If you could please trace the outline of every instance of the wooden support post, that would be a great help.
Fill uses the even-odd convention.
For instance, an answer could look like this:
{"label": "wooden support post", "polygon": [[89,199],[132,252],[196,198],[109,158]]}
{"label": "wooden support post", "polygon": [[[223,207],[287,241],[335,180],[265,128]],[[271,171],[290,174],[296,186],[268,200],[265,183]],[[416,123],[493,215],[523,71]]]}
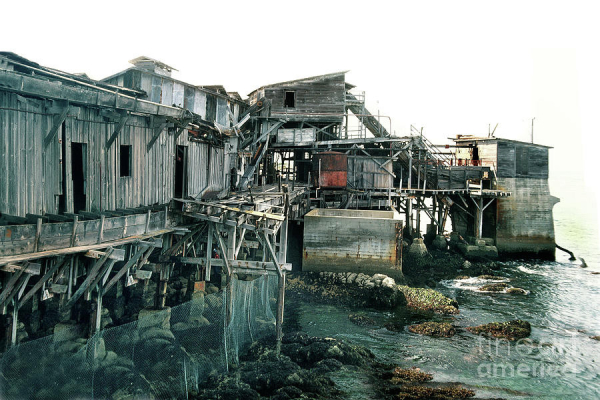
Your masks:
{"label": "wooden support post", "polygon": [[74,247],[76,243],[76,235],[78,223],[78,216],[75,216],[74,218],[70,243],[71,248],[72,247]]}
{"label": "wooden support post", "polygon": [[39,244],[41,235],[42,219],[43,218],[38,218],[37,221],[36,232],[34,248],[34,252],[37,252],[39,248]]}
{"label": "wooden support post", "polygon": [[213,245],[213,232],[214,228],[212,222],[208,222],[208,234],[207,238],[206,259],[206,267],[205,278],[208,282],[210,280],[211,272],[212,247]]}
{"label": "wooden support post", "polygon": [[420,227],[421,219],[421,206],[420,197],[417,197],[416,199],[417,201],[416,206],[416,224],[417,238],[420,238],[421,236],[421,225]]}
{"label": "wooden support post", "polygon": [[277,303],[276,326],[276,354],[280,354],[281,350],[281,345],[283,334],[282,327],[283,323],[284,311],[285,289],[286,279],[286,275],[283,271],[278,277],[278,294]]}
{"label": "wooden support post", "polygon": [[159,281],[157,285],[156,291],[155,302],[155,309],[159,310],[164,309],[166,302],[166,295],[168,283],[169,270],[169,266],[161,266],[159,274]]}
{"label": "wooden support post", "polygon": [[101,243],[103,240],[103,235],[105,220],[105,215],[101,215],[100,218],[100,223],[98,237],[98,243]]}

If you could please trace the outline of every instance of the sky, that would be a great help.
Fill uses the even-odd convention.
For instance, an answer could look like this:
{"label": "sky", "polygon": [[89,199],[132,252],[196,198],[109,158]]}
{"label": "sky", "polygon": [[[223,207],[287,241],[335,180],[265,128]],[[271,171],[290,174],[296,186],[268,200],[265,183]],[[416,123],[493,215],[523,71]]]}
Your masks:
{"label": "sky", "polygon": [[[597,179],[593,175],[598,146],[600,98],[600,65],[598,9],[594,2],[520,1],[311,1],[294,2],[272,1],[107,1],[100,2],[54,1],[3,2],[0,50],[12,51],[43,65],[69,72],[84,72],[94,79],[104,78],[129,67],[128,60],[143,55],[157,59],[176,68],[175,78],[198,85],[220,84],[244,96],[262,85],[310,76],[348,70],[347,81],[357,86],[356,91],[365,93],[370,112],[390,116],[395,134],[408,135],[412,124],[438,145],[457,134],[485,135],[498,124],[495,136],[530,142],[532,127],[535,142],[554,147],[550,154],[550,172],[553,179],[580,178],[597,219]],[[558,180],[552,189],[561,192],[561,184]]]}

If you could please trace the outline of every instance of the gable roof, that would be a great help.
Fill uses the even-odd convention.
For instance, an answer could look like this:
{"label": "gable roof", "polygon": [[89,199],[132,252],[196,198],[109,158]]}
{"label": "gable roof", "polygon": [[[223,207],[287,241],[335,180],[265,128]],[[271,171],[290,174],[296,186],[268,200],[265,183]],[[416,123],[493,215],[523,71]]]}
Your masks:
{"label": "gable roof", "polygon": [[275,83],[262,86],[257,89],[253,90],[248,96],[252,95],[254,93],[259,90],[266,88],[270,88],[289,85],[292,84],[307,81],[321,81],[332,78],[340,76],[346,76],[344,75],[350,71],[348,70],[344,71],[327,74],[303,78],[292,80]]}

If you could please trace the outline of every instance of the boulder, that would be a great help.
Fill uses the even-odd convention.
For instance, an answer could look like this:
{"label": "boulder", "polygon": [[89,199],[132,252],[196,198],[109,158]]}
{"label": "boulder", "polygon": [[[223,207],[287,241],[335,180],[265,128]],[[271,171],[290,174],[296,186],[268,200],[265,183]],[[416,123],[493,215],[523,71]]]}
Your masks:
{"label": "boulder", "polygon": [[529,322],[521,320],[511,320],[513,321],[501,322],[497,322],[471,327],[467,327],[467,330],[472,333],[499,338],[504,338],[510,340],[514,340],[524,338],[529,336],[531,332],[531,327]]}
{"label": "boulder", "polygon": [[156,328],[170,330],[170,325],[171,311],[170,306],[166,308],[161,310],[147,309],[143,309],[138,313],[138,317],[137,328],[141,330],[151,328]]}

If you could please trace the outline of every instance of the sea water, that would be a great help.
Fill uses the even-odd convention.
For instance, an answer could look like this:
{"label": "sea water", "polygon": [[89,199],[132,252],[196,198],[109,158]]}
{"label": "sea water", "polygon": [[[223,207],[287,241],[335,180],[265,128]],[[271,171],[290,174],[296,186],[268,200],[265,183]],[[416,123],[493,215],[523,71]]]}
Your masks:
{"label": "sea water", "polygon": [[[518,295],[482,293],[475,289],[488,282],[475,278],[440,282],[436,289],[459,302],[460,314],[454,317],[434,316],[435,320],[452,322],[459,330],[453,338],[433,338],[404,331],[392,333],[382,326],[387,322],[404,325],[431,320],[431,316],[395,311],[364,310],[376,321],[375,327],[359,327],[349,321],[348,314],[356,310],[329,305],[300,304],[297,317],[301,329],[312,335],[336,337],[368,347],[381,359],[405,367],[415,366],[433,374],[437,382],[461,382],[476,391],[478,397],[569,399],[600,399],[600,342],[590,338],[600,334],[600,273],[600,259],[597,208],[593,195],[583,182],[559,175],[551,185],[554,195],[562,199],[554,208],[556,241],[585,260],[588,268],[582,268],[583,260],[570,261],[568,255],[557,250],[557,261],[519,261],[503,262],[497,273],[513,286],[525,289],[528,295]],[[468,333],[464,327],[514,319],[522,319],[531,322],[532,330],[530,338],[513,342],[485,338]],[[374,391],[361,371],[343,370],[335,375],[335,380],[351,399],[371,398]]]}

